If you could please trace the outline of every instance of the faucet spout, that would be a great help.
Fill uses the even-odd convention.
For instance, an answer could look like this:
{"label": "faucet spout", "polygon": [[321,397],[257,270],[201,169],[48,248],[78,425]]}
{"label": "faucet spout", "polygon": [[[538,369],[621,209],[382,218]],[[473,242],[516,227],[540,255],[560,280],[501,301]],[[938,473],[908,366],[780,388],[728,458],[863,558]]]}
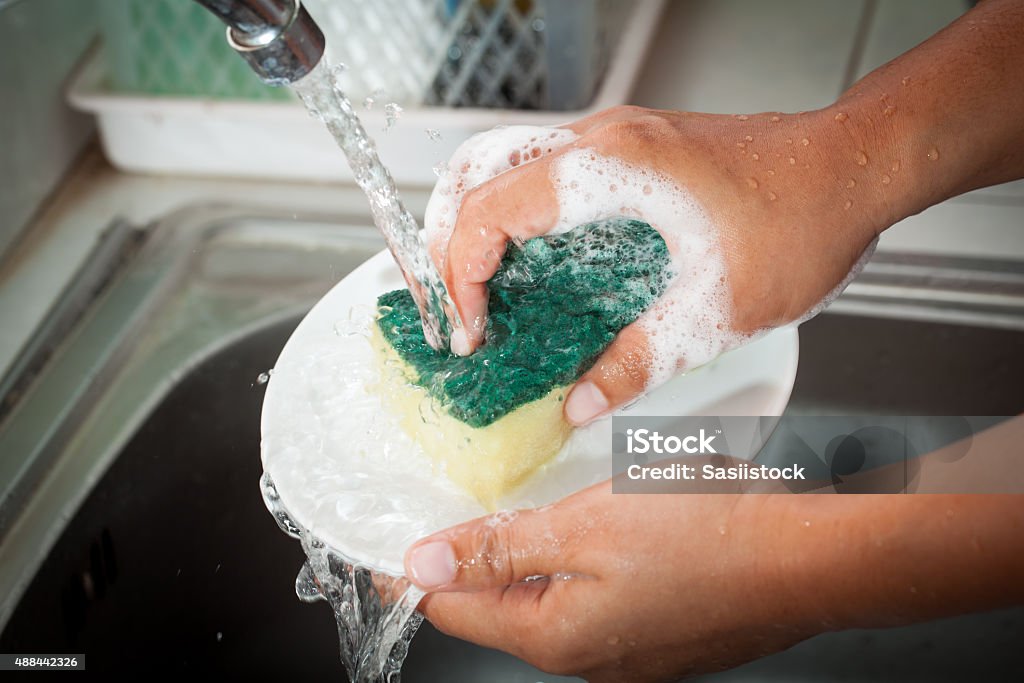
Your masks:
{"label": "faucet spout", "polygon": [[316,66],[325,51],[325,40],[322,32],[298,0],[195,0],[227,24],[227,41],[249,64],[264,82],[273,85],[284,85],[298,81]]}

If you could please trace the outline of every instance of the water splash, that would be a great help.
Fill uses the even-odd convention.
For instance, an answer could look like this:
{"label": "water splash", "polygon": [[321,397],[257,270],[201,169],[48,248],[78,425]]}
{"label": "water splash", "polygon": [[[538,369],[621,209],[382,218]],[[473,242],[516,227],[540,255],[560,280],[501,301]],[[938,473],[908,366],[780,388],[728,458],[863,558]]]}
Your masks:
{"label": "water splash", "polygon": [[[403,274],[419,310],[427,340],[435,348],[446,347],[451,330],[461,326],[458,314],[437,269],[429,257],[418,224],[400,199],[394,180],[379,158],[375,145],[366,132],[350,101],[337,84],[337,69],[332,69],[325,57],[306,77],[292,86],[311,113],[324,122],[345,155],[357,183],[367,196],[375,223],[384,235],[387,245]],[[389,117],[397,117],[401,108],[388,104]]]}
{"label": "water splash", "polygon": [[308,530],[296,523],[284,507],[269,474],[264,474],[260,481],[264,502],[283,532],[300,540],[307,557],[296,578],[295,589],[298,599],[308,603],[326,600],[334,612],[338,629],[341,659],[351,683],[400,683],[400,668],[408,652],[408,645],[424,618],[415,609],[424,594],[406,579],[375,571],[365,565],[351,561],[332,549]]}
{"label": "water splash", "polygon": [[384,132],[388,132],[395,124],[400,117],[403,111],[402,107],[396,103],[392,102],[385,105],[385,123]]}
{"label": "water splash", "polygon": [[372,110],[376,102],[386,96],[384,89],[376,89],[364,98],[363,105],[366,110]]}

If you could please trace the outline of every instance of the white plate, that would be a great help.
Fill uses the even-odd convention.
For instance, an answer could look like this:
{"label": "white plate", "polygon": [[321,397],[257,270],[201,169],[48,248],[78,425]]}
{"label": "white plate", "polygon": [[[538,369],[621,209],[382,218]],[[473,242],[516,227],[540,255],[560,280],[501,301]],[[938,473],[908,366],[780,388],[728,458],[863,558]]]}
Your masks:
{"label": "white plate", "polygon": [[[262,413],[262,460],[293,520],[350,559],[393,574],[403,574],[403,556],[408,546],[423,536],[487,513],[482,506],[433,469],[430,460],[403,432],[375,394],[364,389],[377,378],[376,357],[362,332],[368,331],[378,294],[405,286],[389,253],[383,250],[336,285],[305,317],[284,347],[268,385]],[[667,382],[620,414],[649,415],[781,415],[789,399],[797,368],[798,340],[796,328],[784,328],[726,354],[706,366]],[[575,431],[560,454],[501,504],[504,508],[542,506],[611,475],[611,420],[605,419]]]}

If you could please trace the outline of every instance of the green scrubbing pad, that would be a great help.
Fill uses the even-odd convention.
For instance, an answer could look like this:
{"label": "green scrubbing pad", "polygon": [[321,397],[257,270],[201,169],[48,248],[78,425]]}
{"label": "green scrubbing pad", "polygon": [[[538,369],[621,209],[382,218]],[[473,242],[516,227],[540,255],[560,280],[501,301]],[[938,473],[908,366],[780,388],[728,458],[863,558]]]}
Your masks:
{"label": "green scrubbing pad", "polygon": [[[386,390],[395,410],[403,417],[403,427],[453,479],[489,507],[560,450],[571,429],[562,417],[563,388],[575,382],[595,361],[621,328],[634,321],[666,288],[672,276],[669,253],[661,235],[645,222],[625,218],[614,218],[580,226],[568,232],[510,244],[497,273],[488,281],[489,305],[484,344],[468,358],[433,349],[426,343],[416,306],[407,289],[389,292],[379,297],[378,341],[386,370]],[[423,396],[431,398],[425,410]]]}
{"label": "green scrubbing pad", "polygon": [[531,239],[520,246],[511,243],[498,271],[489,282],[489,308],[484,345],[467,358],[431,348],[425,340],[416,306],[408,290],[396,290],[382,295],[377,302],[384,314],[377,321],[383,336],[418,375],[415,382],[428,390],[456,418],[474,427],[487,426],[520,406],[547,394],[553,387],[571,384],[593,364],[621,328],[634,321],[664,290],[669,279],[670,261],[666,245],[659,233],[641,220],[614,218],[577,227],[569,232]]}

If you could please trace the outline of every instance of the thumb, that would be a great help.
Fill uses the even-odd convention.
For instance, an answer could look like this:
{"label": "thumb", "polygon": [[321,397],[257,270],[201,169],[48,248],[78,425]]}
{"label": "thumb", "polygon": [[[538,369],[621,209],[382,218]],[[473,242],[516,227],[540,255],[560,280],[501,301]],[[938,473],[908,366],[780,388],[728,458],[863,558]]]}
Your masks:
{"label": "thumb", "polygon": [[645,392],[650,374],[649,370],[652,358],[647,335],[637,322],[622,329],[591,369],[582,375],[567,397],[564,409],[565,418],[574,426],[582,426],[622,405],[626,404]]}
{"label": "thumb", "polygon": [[562,570],[558,543],[560,518],[553,507],[543,511],[502,512],[465,523],[418,541],[405,554],[406,577],[423,590],[447,592],[470,592],[511,585],[532,576],[544,576]]}

